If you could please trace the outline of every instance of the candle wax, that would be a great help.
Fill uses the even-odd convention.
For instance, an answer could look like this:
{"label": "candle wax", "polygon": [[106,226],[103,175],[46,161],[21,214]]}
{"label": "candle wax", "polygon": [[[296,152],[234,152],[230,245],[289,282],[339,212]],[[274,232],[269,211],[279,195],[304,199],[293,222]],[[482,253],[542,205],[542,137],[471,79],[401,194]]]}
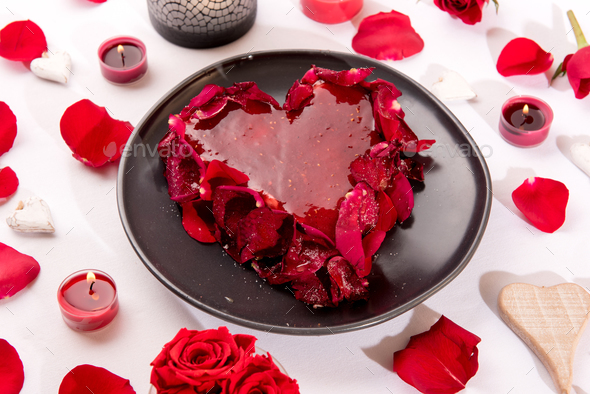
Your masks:
{"label": "candle wax", "polygon": [[109,306],[115,297],[115,288],[108,280],[99,274],[96,278],[92,287],[92,291],[89,289],[92,282],[88,283],[85,277],[81,277],[81,280],[71,282],[61,290],[64,298],[72,306],[81,310],[90,311],[98,310]]}
{"label": "candle wax", "polygon": [[[533,131],[541,129],[545,123],[545,118],[541,110],[536,106],[532,104],[516,103],[506,108],[504,115],[506,120],[513,126],[524,131]],[[528,105],[529,110],[527,115],[523,111],[524,105]]]}
{"label": "candle wax", "polygon": [[104,63],[112,67],[117,68],[129,68],[139,64],[143,56],[143,52],[137,46],[130,44],[120,44],[123,48],[123,52],[119,54],[118,48],[118,44],[109,49],[105,54],[103,58]]}

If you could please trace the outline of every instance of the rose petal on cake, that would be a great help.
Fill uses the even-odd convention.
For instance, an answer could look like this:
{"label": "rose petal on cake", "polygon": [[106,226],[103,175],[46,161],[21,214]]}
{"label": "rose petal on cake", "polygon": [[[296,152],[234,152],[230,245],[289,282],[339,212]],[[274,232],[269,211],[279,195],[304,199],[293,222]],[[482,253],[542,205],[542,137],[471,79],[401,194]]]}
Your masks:
{"label": "rose petal on cake", "polygon": [[20,291],[36,278],[40,271],[40,267],[37,261],[30,256],[21,253],[7,245],[0,243],[0,299],[11,297]]}
{"label": "rose petal on cake", "polygon": [[17,120],[15,116],[7,104],[1,101],[0,102],[0,156],[9,151],[12,147],[17,134]]}
{"label": "rose petal on cake", "polygon": [[85,364],[83,365],[78,365],[65,375],[59,387],[59,394],[77,394],[90,391],[94,394],[134,394],[136,393],[130,384],[128,380],[116,375],[105,369],[91,365]]}
{"label": "rose petal on cake", "polygon": [[243,218],[239,221],[237,243],[238,249],[241,250],[241,264],[254,258],[271,257],[277,257],[285,254],[293,237],[294,227],[294,220],[293,216],[285,212],[273,211],[265,206],[251,211]]}
{"label": "rose petal on cake", "polygon": [[316,70],[315,66],[311,65],[313,67],[306,72],[301,80],[301,83],[313,85],[319,78],[316,74]]}
{"label": "rose petal on cake", "polygon": [[340,207],[338,221],[336,225],[336,247],[344,257],[355,269],[357,273],[361,272],[365,272],[365,257],[362,241],[362,234],[373,229],[376,225],[378,218],[378,206],[375,200],[374,192],[366,183],[362,182],[356,185],[352,191],[347,194]]}
{"label": "rose petal on cake", "polygon": [[384,84],[380,84],[377,90],[377,95],[374,101],[374,104],[377,108],[380,115],[388,119],[403,119],[405,115],[402,109],[401,105],[396,99],[401,96],[401,92],[395,88],[395,90],[390,87],[391,86]]}
{"label": "rose petal on cake", "polygon": [[377,194],[377,202],[379,206],[379,218],[375,227],[375,230],[382,231],[386,232],[393,228],[397,219],[397,212],[388,194],[380,190]]}
{"label": "rose petal on cake", "polygon": [[0,203],[7,199],[7,198],[15,193],[18,188],[19,182],[17,177],[15,173],[9,166],[0,169]]}
{"label": "rose petal on cake", "polygon": [[47,51],[47,44],[45,36],[40,27],[30,20],[24,21],[16,21],[9,24],[0,31],[0,56],[9,60],[16,61],[29,62],[42,56],[43,52]]}
{"label": "rose petal on cake", "polygon": [[403,174],[409,179],[420,181],[424,181],[423,169],[423,165],[415,160],[411,158],[407,158],[399,161],[397,168]]}
{"label": "rose petal on cake", "polygon": [[18,394],[20,393],[24,383],[24,369],[23,364],[15,348],[9,344],[6,340],[0,338],[0,353],[3,357],[0,357],[0,393],[5,394]]}
{"label": "rose petal on cake", "polygon": [[258,193],[251,189],[244,187],[218,186],[213,194],[213,215],[217,224],[227,232],[230,237],[237,240],[239,230],[238,225],[240,220],[253,210],[264,206],[264,202]]}
{"label": "rose petal on cake", "polygon": [[377,191],[384,190],[388,187],[392,174],[393,169],[392,164],[392,158],[388,156],[383,157],[373,158],[369,155],[365,154],[364,155],[357,157],[350,165],[351,174],[355,181],[360,182],[365,182],[373,189]]}
{"label": "rose petal on cake", "polygon": [[313,87],[308,84],[302,84],[298,81],[295,81],[294,83],[287,93],[286,99],[283,108],[286,111],[298,110],[310,104],[311,100],[314,96],[313,91]]}
{"label": "rose petal on cake", "polygon": [[[402,92],[398,90],[396,86],[391,82],[379,78],[373,81],[362,81],[358,84],[373,93],[378,94],[381,89],[387,89],[392,95],[395,100],[402,95]],[[375,96],[373,99],[377,98]]]}
{"label": "rose petal on cake", "polygon": [[354,301],[368,298],[367,282],[362,280],[357,275],[351,265],[341,256],[331,258],[327,265],[327,269],[330,277],[334,280],[343,296],[348,300]]}
{"label": "rose petal on cake", "polygon": [[172,113],[169,117],[168,123],[169,127],[169,131],[174,133],[184,139],[186,130],[186,125],[184,121],[177,115],[172,115]]}
{"label": "rose petal on cake", "polygon": [[310,236],[314,238],[321,239],[325,242],[325,244],[331,247],[335,247],[333,240],[324,233],[318,229],[314,227],[301,223],[300,224],[303,233]]}
{"label": "rose petal on cake", "polygon": [[199,200],[187,202],[182,204],[182,224],[187,233],[193,238],[201,242],[208,243],[216,242],[216,240],[212,233],[215,231],[215,221],[212,210],[212,203],[209,201]]}
{"label": "rose petal on cake", "polygon": [[[266,93],[259,89],[256,83],[250,81],[249,86],[244,85],[244,86],[239,88],[244,97],[248,100],[256,101],[268,104],[272,106],[276,109],[280,109],[281,107],[277,101],[270,95]],[[239,83],[235,83],[234,86],[239,86]],[[230,91],[231,87],[227,89]]]}
{"label": "rose petal on cake", "polygon": [[397,219],[400,223],[406,220],[410,216],[414,203],[414,198],[412,190],[413,188],[406,177],[401,173],[397,173],[392,179],[391,187],[385,190],[385,191],[389,196],[397,212]]}
{"label": "rose petal on cake", "polygon": [[208,165],[200,188],[201,198],[205,200],[211,200],[213,191],[219,186],[225,185],[236,186],[245,184],[249,181],[249,177],[243,173],[231,167],[224,163],[217,160],[212,160]]}
{"label": "rose petal on cake", "polygon": [[104,107],[99,107],[89,100],[83,99],[67,108],[60,121],[61,136],[72,151],[75,158],[88,166],[99,167],[107,163],[118,160],[121,156],[124,147],[133,130],[133,126],[128,122],[112,119]]}
{"label": "rose petal on cake", "polygon": [[411,26],[411,22],[408,16],[392,10],[390,13],[380,13],[366,17],[361,22],[357,33],[352,40],[352,46],[355,51],[361,54],[380,60],[400,60],[420,52],[424,48],[424,43],[422,39]]}
{"label": "rose petal on cake", "polygon": [[395,352],[393,371],[397,373],[402,380],[424,393],[444,393],[453,394],[465,388],[467,381],[473,377],[478,369],[478,350],[476,346],[481,340],[475,335],[442,316],[440,320],[432,326],[430,330],[412,337],[405,349]]}
{"label": "rose petal on cake", "polygon": [[368,68],[352,68],[349,70],[336,71],[328,69],[313,66],[316,76],[325,81],[333,83],[337,85],[349,87],[358,84],[373,73],[374,67]]}
{"label": "rose petal on cake", "polygon": [[213,84],[209,84],[204,86],[200,93],[190,101],[188,105],[183,109],[179,115],[182,120],[188,120],[197,109],[203,106],[211,101],[215,98],[223,95],[225,88]]}
{"label": "rose petal on cake", "polygon": [[330,238],[333,241],[335,241],[335,229],[339,214],[337,209],[315,208],[310,208],[304,218],[297,218],[298,222],[304,224],[308,225],[320,231]]}
{"label": "rose petal on cake", "polygon": [[324,280],[323,282],[316,274],[306,274],[296,278],[292,281],[291,286],[294,291],[295,298],[308,304],[314,305],[314,307],[329,306],[338,306],[334,304],[331,297],[332,291],[331,292],[332,283],[325,267],[323,267],[318,271]]}
{"label": "rose petal on cake", "polygon": [[403,119],[399,121],[398,126],[394,131],[388,138],[386,134],[387,139],[393,141],[398,140],[401,144],[401,150],[405,152],[409,152],[416,153],[430,148],[436,141],[434,140],[419,140],[418,138]]}
{"label": "rose petal on cake", "polygon": [[168,192],[172,200],[181,203],[196,199],[199,195],[201,188],[201,184],[205,175],[205,165],[200,157],[188,143],[181,137],[171,130],[165,137],[158,146],[158,150],[160,157],[165,165],[164,175],[168,183]]}
{"label": "rose petal on cake", "polygon": [[550,68],[553,62],[553,55],[545,51],[534,41],[524,37],[520,37],[510,41],[502,50],[498,59],[496,68],[500,74],[504,76],[523,75],[530,75],[543,73]]}
{"label": "rose petal on cake", "polygon": [[524,181],[523,184],[513,191],[512,198],[516,206],[536,228],[544,232],[553,233],[563,225],[566,217],[566,208],[569,197],[569,191],[563,183],[552,179],[536,177],[531,177]]}
{"label": "rose petal on cake", "polygon": [[[435,140],[420,140],[416,141],[410,141],[406,143],[402,146],[402,151],[405,152],[417,153],[426,150],[430,149],[435,142],[437,141]],[[403,129],[403,125],[401,128]]]}
{"label": "rose petal on cake", "polygon": [[215,98],[210,102],[202,106],[197,108],[192,115],[192,118],[203,120],[212,118],[219,114],[225,107],[229,101],[229,97],[225,96]]}

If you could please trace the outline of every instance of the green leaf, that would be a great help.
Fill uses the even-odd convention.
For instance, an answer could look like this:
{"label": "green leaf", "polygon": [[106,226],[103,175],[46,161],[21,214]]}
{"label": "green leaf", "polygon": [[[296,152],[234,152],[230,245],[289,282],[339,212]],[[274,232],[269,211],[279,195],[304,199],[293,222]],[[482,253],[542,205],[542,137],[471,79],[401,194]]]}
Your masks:
{"label": "green leaf", "polygon": [[567,71],[562,69],[563,63],[564,62],[560,63],[554,74],[551,79],[551,84],[556,78],[560,77],[562,77],[567,73],[565,72]]}

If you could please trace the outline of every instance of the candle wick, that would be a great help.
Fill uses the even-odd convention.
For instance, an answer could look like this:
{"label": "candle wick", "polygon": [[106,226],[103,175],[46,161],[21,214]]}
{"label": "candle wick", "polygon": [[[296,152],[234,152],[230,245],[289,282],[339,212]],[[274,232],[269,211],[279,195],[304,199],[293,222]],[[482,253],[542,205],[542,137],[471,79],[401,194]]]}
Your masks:
{"label": "candle wick", "polygon": [[95,283],[94,280],[91,284],[90,288],[90,292],[93,292],[92,288]]}
{"label": "candle wick", "polygon": [[125,58],[124,53],[121,53],[121,57],[123,69],[125,66]]}

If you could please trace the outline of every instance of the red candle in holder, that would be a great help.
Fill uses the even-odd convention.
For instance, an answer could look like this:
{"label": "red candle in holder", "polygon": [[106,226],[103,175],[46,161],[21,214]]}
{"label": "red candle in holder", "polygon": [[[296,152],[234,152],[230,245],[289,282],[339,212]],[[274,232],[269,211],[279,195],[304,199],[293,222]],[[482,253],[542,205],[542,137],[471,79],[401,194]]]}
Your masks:
{"label": "red candle in holder", "polygon": [[117,292],[116,286],[114,280],[104,272],[96,270],[84,270],[73,273],[63,281],[58,290],[57,298],[64,321],[70,328],[80,331],[89,331],[96,330],[105,326],[113,320],[117,313],[119,308]]}
{"label": "red candle in holder", "polygon": [[501,134],[504,139],[511,144],[520,147],[534,147],[540,145],[547,138],[551,124],[553,120],[553,112],[550,106],[545,102],[537,98],[530,96],[516,96],[507,100],[502,107],[499,128]]}
{"label": "red candle in holder", "polygon": [[341,23],[352,19],[361,9],[363,5],[363,0],[301,0],[302,9],[304,14],[311,19],[320,23],[331,24]]}
{"label": "red candle in holder", "polygon": [[142,41],[135,38],[126,36],[119,36],[107,40],[100,45],[98,50],[99,62],[102,75],[109,81],[115,84],[127,84],[135,82],[142,78],[147,73],[147,63],[146,48]]}

